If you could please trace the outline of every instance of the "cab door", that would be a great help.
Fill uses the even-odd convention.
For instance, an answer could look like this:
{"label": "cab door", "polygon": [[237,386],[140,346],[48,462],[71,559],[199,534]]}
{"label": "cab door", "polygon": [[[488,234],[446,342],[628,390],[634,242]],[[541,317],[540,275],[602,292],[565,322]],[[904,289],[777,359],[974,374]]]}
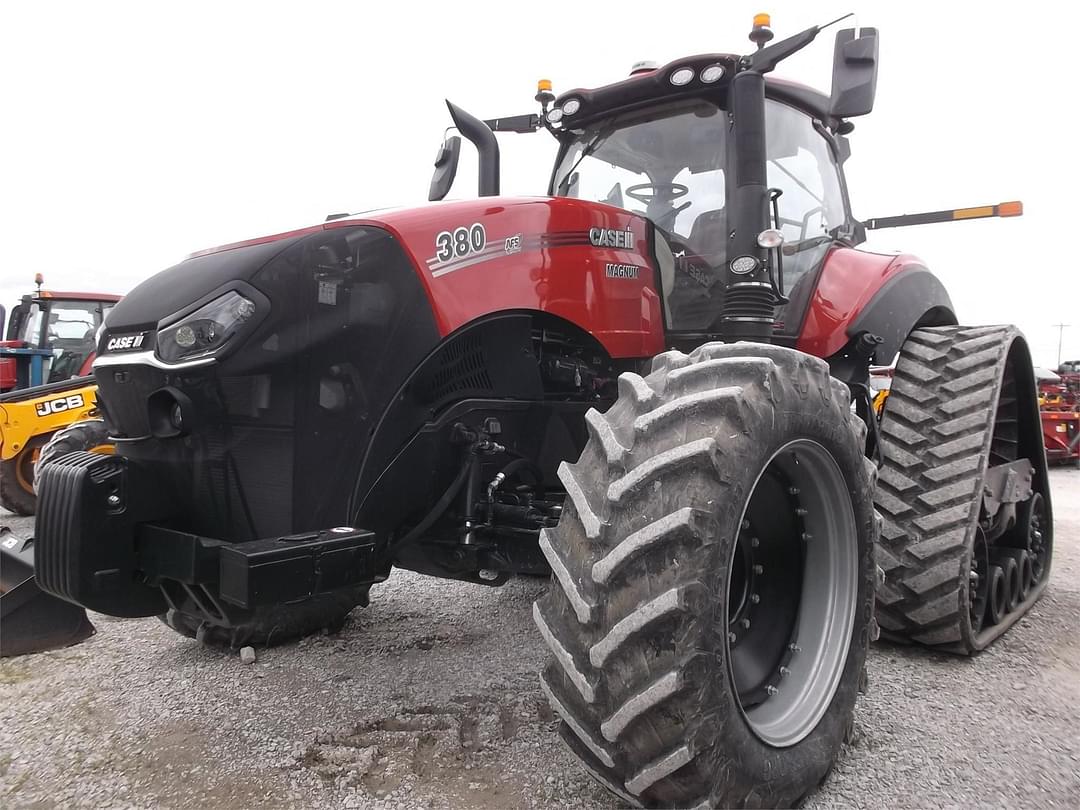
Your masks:
{"label": "cab door", "polygon": [[831,137],[810,115],[796,108],[774,100],[766,100],[767,179],[769,187],[781,191],[777,202],[779,221],[775,224],[784,237],[782,274],[784,290],[790,301],[777,311],[777,342],[793,343],[798,335],[818,276],[829,252],[839,244],[852,244],[850,235],[854,230],[840,167]]}

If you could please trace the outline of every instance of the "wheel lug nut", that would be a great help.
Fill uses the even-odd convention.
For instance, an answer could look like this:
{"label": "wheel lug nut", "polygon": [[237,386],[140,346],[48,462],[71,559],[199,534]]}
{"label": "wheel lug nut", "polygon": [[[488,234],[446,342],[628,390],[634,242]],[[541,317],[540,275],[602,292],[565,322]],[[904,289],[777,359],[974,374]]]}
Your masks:
{"label": "wheel lug nut", "polygon": [[750,599],[751,603],[756,604],[760,603],[760,597],[757,593],[750,595]]}
{"label": "wheel lug nut", "polygon": [[802,517],[808,514],[808,510],[805,509],[805,508],[799,507],[795,509],[795,514],[800,517]]}
{"label": "wheel lug nut", "polygon": [[773,696],[777,694],[779,690],[775,686],[770,684],[765,687],[766,691],[769,696]]}
{"label": "wheel lug nut", "polygon": [[789,488],[788,493],[791,495],[796,496],[800,494],[800,492],[799,488],[793,486]]}
{"label": "wheel lug nut", "polygon": [[759,575],[763,573],[763,567],[759,564],[755,564],[753,567],[753,573]]}
{"label": "wheel lug nut", "polygon": [[803,541],[809,542],[813,539],[813,535],[808,532],[803,532],[801,536]]}
{"label": "wheel lug nut", "polygon": [[801,646],[794,642],[793,642],[788,645],[788,649],[792,652],[801,652]]}
{"label": "wheel lug nut", "polygon": [[746,530],[750,528],[750,522],[747,518],[742,521],[742,529]]}
{"label": "wheel lug nut", "polygon": [[790,673],[789,667],[784,666],[779,667],[779,673],[781,677],[787,677]]}
{"label": "wheel lug nut", "polygon": [[729,643],[734,644],[737,640],[737,636],[735,632],[729,632],[728,637]]}
{"label": "wheel lug nut", "polygon": [[751,622],[749,618],[745,618],[741,621],[741,625],[744,630],[749,630],[751,626]]}
{"label": "wheel lug nut", "polygon": [[751,540],[751,548],[755,548],[759,547],[760,543],[760,541],[758,537],[752,537]]}

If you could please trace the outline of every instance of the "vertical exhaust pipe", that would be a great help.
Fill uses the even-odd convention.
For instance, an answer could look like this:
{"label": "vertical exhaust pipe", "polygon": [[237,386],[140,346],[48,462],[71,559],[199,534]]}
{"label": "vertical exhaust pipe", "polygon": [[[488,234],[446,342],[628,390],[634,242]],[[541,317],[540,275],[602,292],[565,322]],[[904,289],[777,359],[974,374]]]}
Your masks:
{"label": "vertical exhaust pipe", "polygon": [[479,196],[498,196],[500,186],[500,158],[498,142],[492,130],[483,122],[447,100],[446,103],[453,122],[458,131],[476,147],[479,157],[479,175],[478,192]]}

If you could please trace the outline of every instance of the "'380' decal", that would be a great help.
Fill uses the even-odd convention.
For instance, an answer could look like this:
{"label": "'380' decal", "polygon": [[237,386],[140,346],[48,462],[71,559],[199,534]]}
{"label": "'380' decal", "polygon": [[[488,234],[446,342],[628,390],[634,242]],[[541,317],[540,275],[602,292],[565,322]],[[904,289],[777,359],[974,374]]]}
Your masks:
{"label": "'380' decal", "polygon": [[487,242],[485,229],[481,223],[475,223],[468,227],[459,227],[452,231],[442,231],[436,237],[436,258],[441,262],[447,262],[454,258],[460,258],[483,250]]}

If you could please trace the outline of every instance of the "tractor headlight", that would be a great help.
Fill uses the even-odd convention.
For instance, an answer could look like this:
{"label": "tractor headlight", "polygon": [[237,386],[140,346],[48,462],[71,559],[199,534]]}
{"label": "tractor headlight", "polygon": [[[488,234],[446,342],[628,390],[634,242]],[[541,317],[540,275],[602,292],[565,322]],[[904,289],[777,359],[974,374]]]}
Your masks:
{"label": "tractor headlight", "polygon": [[669,80],[672,85],[679,87],[687,85],[694,79],[695,73],[693,69],[689,67],[678,68],[670,74]]}
{"label": "tractor headlight", "polygon": [[252,319],[256,311],[256,304],[236,291],[229,291],[186,316],[164,328],[160,328],[157,336],[156,351],[159,358],[166,363],[177,363],[214,354],[231,341]]}

